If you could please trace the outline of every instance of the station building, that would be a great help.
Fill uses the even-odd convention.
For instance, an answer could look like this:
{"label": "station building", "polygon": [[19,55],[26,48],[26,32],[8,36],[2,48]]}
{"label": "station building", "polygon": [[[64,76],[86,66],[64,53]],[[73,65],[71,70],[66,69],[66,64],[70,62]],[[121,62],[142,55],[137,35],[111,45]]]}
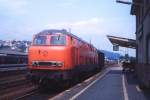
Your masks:
{"label": "station building", "polygon": [[136,37],[136,63],[137,61],[136,70],[137,74],[142,83],[143,83],[147,86],[150,86],[150,0],[132,0],[131,13],[131,15],[135,15],[136,19],[136,33],[135,31]]}

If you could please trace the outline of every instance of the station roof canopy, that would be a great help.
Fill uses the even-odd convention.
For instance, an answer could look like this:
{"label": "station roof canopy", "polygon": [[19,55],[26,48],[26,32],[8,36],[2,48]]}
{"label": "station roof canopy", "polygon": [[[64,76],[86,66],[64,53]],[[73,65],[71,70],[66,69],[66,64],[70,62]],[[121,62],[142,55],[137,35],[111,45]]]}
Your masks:
{"label": "station roof canopy", "polygon": [[107,35],[108,38],[113,45],[118,45],[122,47],[131,48],[136,49],[136,41],[133,39],[131,39],[119,37]]}

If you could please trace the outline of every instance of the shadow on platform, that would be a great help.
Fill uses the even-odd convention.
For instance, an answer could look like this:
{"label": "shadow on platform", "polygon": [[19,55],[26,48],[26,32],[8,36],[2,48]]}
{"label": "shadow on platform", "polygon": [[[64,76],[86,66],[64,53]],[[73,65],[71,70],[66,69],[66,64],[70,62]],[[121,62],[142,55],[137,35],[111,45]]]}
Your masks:
{"label": "shadow on platform", "polygon": [[[126,76],[127,87],[129,92],[129,96],[131,98],[131,99],[132,100],[136,100],[138,97],[138,100],[150,100],[150,89],[140,89],[139,87],[139,83],[140,83],[135,73],[133,72],[128,72],[124,73]],[[143,96],[144,99],[140,98]],[[131,97],[130,96],[132,93],[132,97]],[[134,98],[133,96],[134,93]]]}

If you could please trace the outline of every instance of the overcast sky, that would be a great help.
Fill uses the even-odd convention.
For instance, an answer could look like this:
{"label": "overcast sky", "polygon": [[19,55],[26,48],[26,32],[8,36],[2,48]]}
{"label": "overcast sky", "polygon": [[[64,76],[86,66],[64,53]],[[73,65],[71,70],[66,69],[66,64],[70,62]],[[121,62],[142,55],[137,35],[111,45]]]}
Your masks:
{"label": "overcast sky", "polygon": [[[108,39],[107,39],[106,35],[112,35],[124,37],[129,38],[135,38],[135,17],[129,14],[131,9],[130,5],[119,4],[115,2],[117,0],[0,0],[0,40],[9,40],[13,39],[20,40],[32,40],[32,36],[38,32],[45,29],[71,29],[72,33],[76,35],[89,42],[91,40],[92,44],[98,48],[100,49],[112,51],[112,46]],[[133,50],[129,50],[130,54],[134,55]],[[122,52],[126,49],[123,49],[119,52]],[[128,1],[132,1],[130,0],[125,0]]]}

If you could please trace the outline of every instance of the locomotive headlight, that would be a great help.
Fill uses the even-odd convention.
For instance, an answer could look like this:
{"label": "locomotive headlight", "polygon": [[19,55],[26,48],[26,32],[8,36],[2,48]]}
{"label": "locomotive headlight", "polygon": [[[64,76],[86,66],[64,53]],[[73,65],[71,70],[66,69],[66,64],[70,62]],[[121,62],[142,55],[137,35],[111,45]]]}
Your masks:
{"label": "locomotive headlight", "polygon": [[56,61],[55,64],[55,66],[59,66],[57,67],[63,66],[63,63],[58,61]]}
{"label": "locomotive headlight", "polygon": [[33,61],[32,64],[32,66],[38,66],[38,62],[37,61]]}
{"label": "locomotive headlight", "polygon": [[59,63],[58,61],[57,66],[63,66],[63,65],[60,61]]}
{"label": "locomotive headlight", "polygon": [[32,62],[32,66],[35,66],[36,65],[35,62]]}

